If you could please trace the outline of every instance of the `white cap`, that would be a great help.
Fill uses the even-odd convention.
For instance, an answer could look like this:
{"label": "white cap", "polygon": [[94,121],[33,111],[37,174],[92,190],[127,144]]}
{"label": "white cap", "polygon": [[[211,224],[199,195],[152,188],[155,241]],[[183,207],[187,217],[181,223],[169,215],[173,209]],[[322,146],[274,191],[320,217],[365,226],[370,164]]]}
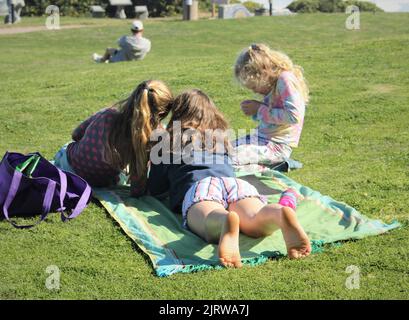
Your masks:
{"label": "white cap", "polygon": [[136,20],[132,22],[132,25],[131,30],[135,31],[139,31],[143,30],[143,23],[141,21],[137,20]]}

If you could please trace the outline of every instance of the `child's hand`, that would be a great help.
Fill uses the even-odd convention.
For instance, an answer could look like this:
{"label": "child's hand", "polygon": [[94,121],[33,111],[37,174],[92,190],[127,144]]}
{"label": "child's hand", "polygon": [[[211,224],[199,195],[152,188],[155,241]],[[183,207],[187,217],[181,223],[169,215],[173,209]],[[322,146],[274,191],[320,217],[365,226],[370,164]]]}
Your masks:
{"label": "child's hand", "polygon": [[258,101],[254,100],[246,100],[241,103],[241,108],[244,114],[248,116],[252,116],[256,114],[257,114],[258,110],[262,103]]}

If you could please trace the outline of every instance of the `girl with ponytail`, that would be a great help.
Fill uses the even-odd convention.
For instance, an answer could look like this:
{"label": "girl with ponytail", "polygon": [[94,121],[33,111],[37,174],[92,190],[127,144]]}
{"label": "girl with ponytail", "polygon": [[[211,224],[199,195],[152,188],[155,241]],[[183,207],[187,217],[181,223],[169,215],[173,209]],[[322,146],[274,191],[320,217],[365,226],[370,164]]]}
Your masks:
{"label": "girl with ponytail", "polygon": [[283,53],[273,50],[263,44],[254,44],[242,51],[236,61],[234,69],[235,75],[240,84],[256,93],[263,96],[263,101],[251,100],[246,100],[241,103],[243,113],[259,123],[256,134],[240,138],[234,142],[237,159],[236,163],[237,167],[255,163],[269,165],[288,159],[292,153],[292,149],[298,146],[303,124],[306,105],[309,99],[309,91],[301,67],[294,64],[288,56]]}
{"label": "girl with ponytail", "polygon": [[160,124],[163,119],[168,115],[173,99],[172,93],[163,82],[155,80],[141,82],[127,99],[118,102],[111,107],[100,111],[83,122],[72,132],[72,142],[62,148],[55,157],[55,164],[61,168],[77,174],[82,177],[93,187],[106,187],[117,184],[122,180],[124,171],[131,185],[131,195],[138,196],[144,194],[147,177],[147,169],[150,147],[150,135]]}

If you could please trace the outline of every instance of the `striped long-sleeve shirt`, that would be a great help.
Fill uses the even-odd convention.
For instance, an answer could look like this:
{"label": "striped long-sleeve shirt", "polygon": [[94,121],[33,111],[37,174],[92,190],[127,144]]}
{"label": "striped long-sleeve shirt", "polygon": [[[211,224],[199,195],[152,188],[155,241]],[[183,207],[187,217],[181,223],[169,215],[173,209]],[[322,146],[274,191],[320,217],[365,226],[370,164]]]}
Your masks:
{"label": "striped long-sleeve shirt", "polygon": [[299,142],[303,126],[305,110],[305,104],[300,92],[296,88],[297,79],[293,73],[288,71],[283,71],[278,79],[274,93],[273,91],[264,98],[264,103],[258,110],[257,114],[253,116],[254,121],[259,121],[258,131],[259,135],[276,143],[288,144],[291,147],[297,147]]}

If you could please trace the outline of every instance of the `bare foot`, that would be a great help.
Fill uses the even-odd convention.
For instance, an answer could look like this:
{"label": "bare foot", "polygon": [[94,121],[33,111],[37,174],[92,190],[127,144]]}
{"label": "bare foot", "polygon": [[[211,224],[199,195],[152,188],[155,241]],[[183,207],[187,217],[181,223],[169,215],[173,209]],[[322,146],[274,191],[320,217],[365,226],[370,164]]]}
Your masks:
{"label": "bare foot", "polygon": [[220,236],[218,251],[220,262],[223,266],[228,267],[234,267],[239,268],[242,266],[240,253],[239,248],[239,226],[240,222],[239,217],[236,212],[229,212],[228,214]]}
{"label": "bare foot", "polygon": [[295,212],[291,208],[287,207],[282,207],[282,231],[287,248],[288,256],[290,259],[294,259],[303,258],[307,256],[311,253],[311,247],[309,239],[302,227],[297,220]]}

